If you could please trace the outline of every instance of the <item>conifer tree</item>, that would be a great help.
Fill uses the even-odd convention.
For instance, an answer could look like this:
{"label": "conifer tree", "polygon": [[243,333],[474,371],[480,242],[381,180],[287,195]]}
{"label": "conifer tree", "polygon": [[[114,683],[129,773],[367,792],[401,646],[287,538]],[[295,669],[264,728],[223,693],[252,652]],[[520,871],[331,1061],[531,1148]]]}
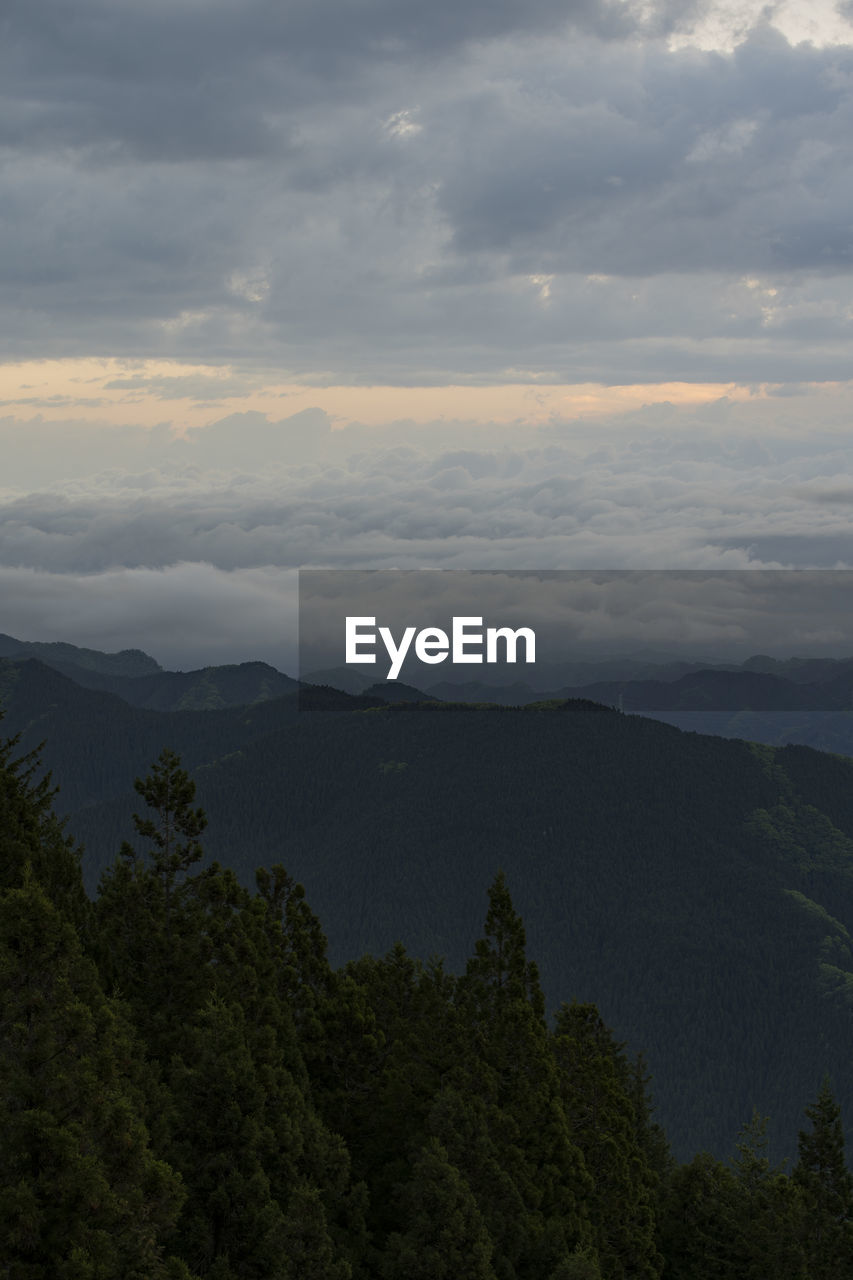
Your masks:
{"label": "conifer tree", "polygon": [[274,926],[276,946],[282,946],[282,977],[287,980],[289,995],[295,999],[308,993],[319,995],[327,992],[331,974],[327,953],[327,941],[320,924],[305,900],[305,892],[302,884],[297,884],[281,864],[274,864],[270,870],[262,867],[256,871],[256,880],[259,896],[267,905],[269,923]]}
{"label": "conifer tree", "polygon": [[745,1280],[764,1280],[768,1274],[783,1276],[788,1280],[811,1280],[800,1238],[800,1222],[802,1203],[796,1184],[778,1168],[772,1167],[766,1154],[767,1140],[767,1119],[755,1112],[749,1122],[743,1126],[736,1148],[738,1153],[733,1165],[737,1183],[737,1209],[733,1236],[738,1256],[738,1267]]}
{"label": "conifer tree", "polygon": [[40,769],[39,749],[19,756],[16,751],[21,738],[17,735],[0,743],[0,890],[20,886],[27,866],[49,898],[77,928],[84,928],[90,910],[82,883],[79,852],[52,810],[52,799],[55,794],[48,774],[37,780]]}
{"label": "conifer tree", "polygon": [[398,1191],[397,1206],[402,1228],[389,1236],[380,1266],[381,1280],[497,1280],[491,1263],[493,1245],[470,1189],[460,1172],[450,1163],[447,1152],[435,1138],[430,1138],[413,1161],[411,1180]]}
{"label": "conifer tree", "polygon": [[573,1140],[544,1014],[544,1001],[535,964],[527,960],[524,926],[513,906],[504,875],[499,873],[490,890],[484,935],[456,988],[460,1022],[460,1061],[447,1080],[465,1100],[476,1098],[488,1109],[489,1134],[502,1170],[509,1176],[525,1210],[513,1223],[490,1200],[489,1191],[462,1150],[455,1155],[461,1128],[449,1139],[452,1160],[467,1176],[496,1247],[496,1266],[518,1279],[550,1275],[577,1250],[594,1245],[585,1205],[594,1190],[580,1150]]}
{"label": "conifer tree", "polygon": [[[207,1002],[212,989],[209,967],[211,944],[205,918],[209,909],[201,895],[201,885],[219,872],[215,866],[202,873],[189,874],[204,852],[198,838],[207,823],[202,811],[192,807],[196,787],[174,753],[165,748],[147,776],[134,782],[135,789],[153,809],[156,817],[132,815],[138,835],[148,844],[141,852],[125,841],[116,864],[102,875],[95,911],[95,952],[106,986],[117,989],[131,1006],[135,1021],[153,1057],[165,1063],[180,1049],[184,1021]],[[239,902],[246,896],[232,875],[216,894],[225,912],[233,909],[235,901],[222,902],[225,886]]]}
{"label": "conifer tree", "polygon": [[351,1252],[358,1257],[363,1250],[362,1241],[363,1223],[359,1217],[359,1211],[355,1210],[353,1229],[354,1242],[345,1242],[345,1249],[335,1237],[334,1227],[330,1228],[327,1210],[321,1190],[316,1186],[303,1179],[294,1186],[285,1212],[285,1253],[293,1280],[348,1280],[355,1272],[345,1252]]}
{"label": "conifer tree", "polygon": [[553,1044],[560,1072],[564,1103],[569,1116],[573,1138],[583,1153],[585,1164],[596,1186],[590,1214],[602,1270],[609,1280],[643,1276],[653,1280],[658,1276],[662,1262],[655,1245],[654,1195],[657,1180],[641,1144],[632,1092],[635,1082],[623,1054],[593,1004],[563,1004],[557,1015]]}
{"label": "conifer tree", "polygon": [[630,1094],[633,1102],[637,1141],[646,1163],[655,1180],[655,1206],[658,1201],[662,1185],[674,1166],[674,1161],[665,1132],[660,1124],[653,1120],[652,1098],[650,1092],[651,1079],[643,1053],[639,1052],[629,1066]]}
{"label": "conifer tree", "polygon": [[742,1261],[738,1246],[738,1187],[734,1173],[722,1162],[703,1151],[687,1163],[672,1170],[663,1200],[658,1226],[660,1250],[665,1260],[663,1272],[664,1280],[730,1280],[741,1275],[740,1268]]}
{"label": "conifer tree", "polygon": [[815,1103],[805,1110],[811,1125],[810,1131],[799,1131],[798,1160],[793,1172],[793,1180],[801,1191],[805,1202],[804,1237],[810,1280],[842,1280],[853,1273],[853,1178],[846,1166],[840,1106],[835,1102],[829,1079],[825,1076]]}
{"label": "conifer tree", "polygon": [[203,850],[198,838],[207,826],[207,819],[202,808],[191,808],[196,789],[195,784],[181,765],[180,756],[165,747],[147,777],[134,780],[134,788],[157,815],[157,820],[148,817],[132,816],[138,835],[151,842],[151,863],[155,872],[162,880],[167,894],[172,891],[179,876],[185,875],[193,864],[201,859]]}
{"label": "conifer tree", "polygon": [[19,1280],[140,1280],[189,1274],[163,1261],[162,1238],[175,1219],[184,1195],[178,1177],[167,1165],[153,1157],[138,1109],[139,1095],[132,1075],[139,1052],[121,1009],[104,997],[92,962],[85,957],[77,934],[31,875],[25,874],[23,886],[0,893],[0,1188],[0,1235],[4,1274]]}
{"label": "conifer tree", "polygon": [[561,1260],[553,1271],[548,1275],[548,1280],[601,1280],[602,1276],[595,1251],[590,1247],[577,1246],[573,1252]]}
{"label": "conifer tree", "polygon": [[369,1197],[366,1225],[373,1239],[364,1264],[375,1268],[387,1234],[399,1227],[393,1189],[408,1176],[407,1152],[423,1143],[427,1114],[455,1050],[448,1029],[452,983],[439,965],[426,967],[409,957],[399,943],[382,959],[365,956],[334,976],[321,1012],[327,1054],[321,1061],[313,1043],[309,1069],[313,1096],[330,1129],[341,1134],[352,1157],[353,1183],[363,1182]]}
{"label": "conifer tree", "polygon": [[104,877],[96,909],[99,951],[105,969],[129,1003],[161,1072],[161,1088],[150,1095],[161,1108],[157,1121],[158,1147],[184,1176],[189,1198],[173,1235],[173,1247],[201,1277],[223,1280],[239,1276],[287,1280],[321,1266],[329,1280],[346,1280],[351,1270],[347,1254],[357,1252],[363,1232],[363,1196],[350,1185],[349,1158],[342,1140],[329,1132],[313,1107],[293,1011],[314,1009],[313,997],[302,999],[308,970],[319,989],[325,973],[325,940],[302,902],[302,892],[280,868],[257,876],[263,892],[253,896],[217,864],[193,873],[202,853],[199,837],[207,824],[203,811],[193,807],[194,785],[173,753],[165,750],[147,778],[135,782],[136,790],[154,809],[154,817],[134,817],[136,829],[148,846],[141,853],[125,843],[116,867]]}
{"label": "conifer tree", "polygon": [[544,1001],[535,963],[526,958],[526,937],[523,923],[514,908],[504,873],[499,871],[489,891],[489,904],[484,927],[484,937],[476,942],[474,956],[469,960],[463,989],[468,1001],[480,1006],[488,1018],[503,1006],[514,1001],[525,1001],[537,1019],[544,1019]]}
{"label": "conifer tree", "polygon": [[[246,1042],[242,1011],[214,997],[198,1016],[189,1034],[186,1055],[171,1076],[178,1111],[172,1148],[176,1165],[184,1172],[189,1194],[176,1239],[177,1249],[202,1279],[233,1280],[300,1280],[302,1273],[291,1254],[293,1221],[288,1222],[286,1203],[273,1191],[267,1165],[278,1158],[279,1137],[270,1122],[276,1111],[291,1130],[289,1158],[294,1161],[293,1134],[305,1105],[291,1079],[273,1080],[269,1072],[259,1072]],[[311,1258],[329,1255],[328,1280],[347,1280],[350,1267],[334,1260],[321,1208],[310,1240],[303,1225],[302,1252]],[[288,1089],[289,1096],[270,1097],[268,1091],[275,1083]]]}
{"label": "conifer tree", "polygon": [[[282,914],[279,905],[260,894],[246,899],[231,913],[210,911],[209,924],[213,948],[214,983],[217,995],[237,1014],[256,1078],[263,1091],[260,1118],[273,1136],[262,1161],[272,1195],[290,1222],[288,1233],[295,1249],[298,1236],[294,1206],[299,1199],[305,1205],[306,1220],[322,1216],[329,1239],[315,1255],[320,1258],[328,1246],[344,1256],[357,1257],[363,1245],[363,1190],[351,1185],[349,1154],[341,1137],[329,1131],[316,1110],[293,1009],[300,1002],[303,980],[293,961],[293,939],[286,935],[286,912]],[[203,883],[204,898],[219,897],[215,889],[231,873],[220,873]],[[231,902],[234,893],[224,888],[221,897]],[[328,1275],[337,1274],[329,1263]]]}
{"label": "conifer tree", "polygon": [[498,1107],[470,1088],[465,1072],[460,1069],[453,1073],[454,1084],[446,1083],[436,1097],[428,1119],[428,1130],[441,1144],[451,1162],[469,1186],[494,1246],[492,1265],[498,1280],[513,1280],[518,1274],[536,1224],[531,1222],[529,1171],[519,1147],[510,1143],[507,1136],[522,1137],[515,1130],[508,1130],[507,1118]]}

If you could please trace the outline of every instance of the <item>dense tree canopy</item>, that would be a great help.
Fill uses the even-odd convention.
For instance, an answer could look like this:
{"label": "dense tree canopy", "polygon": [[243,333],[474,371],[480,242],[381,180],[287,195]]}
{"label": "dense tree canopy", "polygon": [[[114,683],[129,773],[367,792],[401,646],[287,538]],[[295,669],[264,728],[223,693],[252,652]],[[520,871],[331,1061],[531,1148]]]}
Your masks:
{"label": "dense tree canopy", "polygon": [[713,1277],[843,1280],[852,1267],[853,1181],[846,1166],[840,1112],[827,1079],[809,1109],[791,1174],[769,1162],[763,1118],[748,1120],[729,1164],[704,1154],[678,1165],[651,1117],[645,1067],[630,1061],[593,1004],[564,1003],[551,1023],[505,875],[498,871],[488,892],[484,930],[462,975],[412,958],[400,942],[383,957],[366,956],[336,971],[328,963],[324,935],[300,888],[280,866],[260,871],[254,894],[216,863],[204,867],[200,841],[206,822],[178,756],[166,750],[135,790],[151,811],[135,820],[137,846],[125,843],[91,907],[82,892],[78,857],[50,811],[50,794],[10,743],[0,749],[0,1149],[0,1231],[8,1280],[498,1280],[709,1280]]}

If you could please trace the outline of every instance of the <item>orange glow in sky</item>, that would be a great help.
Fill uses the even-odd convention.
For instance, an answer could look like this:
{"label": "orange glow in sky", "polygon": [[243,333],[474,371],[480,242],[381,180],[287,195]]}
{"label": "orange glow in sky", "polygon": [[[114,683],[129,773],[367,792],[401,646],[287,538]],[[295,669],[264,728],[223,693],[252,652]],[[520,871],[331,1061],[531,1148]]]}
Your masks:
{"label": "orange glow in sky", "polygon": [[756,390],[734,384],[678,382],[613,386],[590,383],[566,385],[515,384],[431,387],[298,385],[276,381],[275,374],[172,362],[101,359],[40,360],[0,366],[0,412],[24,422],[37,416],[46,421],[78,420],[109,426],[170,424],[176,434],[205,426],[235,412],[259,411],[276,421],[314,406],[326,411],[338,427],[356,421],[372,426],[400,420],[435,421],[439,419],[536,425],[551,420],[631,411],[649,403],[669,402],[674,405],[698,405],[726,397],[740,401],[754,397]]}

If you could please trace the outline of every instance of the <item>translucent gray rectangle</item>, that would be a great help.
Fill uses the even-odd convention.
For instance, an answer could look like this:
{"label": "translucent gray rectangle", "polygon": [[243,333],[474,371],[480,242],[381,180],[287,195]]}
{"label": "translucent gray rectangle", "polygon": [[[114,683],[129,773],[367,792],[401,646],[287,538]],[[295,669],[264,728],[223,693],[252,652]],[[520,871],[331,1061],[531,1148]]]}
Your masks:
{"label": "translucent gray rectangle", "polygon": [[532,701],[537,696],[590,696],[626,710],[677,711],[839,711],[853,707],[853,570],[662,570],[302,570],[299,576],[300,679],[360,692],[375,685],[404,684],[442,698],[495,695],[502,702],[510,685],[519,689],[518,701]]}

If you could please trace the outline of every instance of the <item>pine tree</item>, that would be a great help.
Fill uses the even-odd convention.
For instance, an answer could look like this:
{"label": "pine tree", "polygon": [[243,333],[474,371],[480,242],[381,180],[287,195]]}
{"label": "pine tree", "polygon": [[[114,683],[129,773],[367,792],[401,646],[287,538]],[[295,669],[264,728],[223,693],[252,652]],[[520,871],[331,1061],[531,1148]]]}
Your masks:
{"label": "pine tree", "polygon": [[458,1117],[454,1136],[447,1135],[452,1159],[469,1180],[496,1248],[496,1266],[499,1276],[530,1278],[550,1275],[580,1249],[594,1246],[586,1209],[593,1187],[580,1150],[573,1140],[544,1014],[544,1001],[535,964],[527,960],[524,926],[513,906],[504,875],[499,873],[490,890],[484,935],[456,988],[461,1030],[459,1063],[447,1080],[467,1104],[476,1097],[487,1110],[490,1139],[503,1174],[508,1175],[524,1209],[512,1222],[499,1203],[492,1203],[490,1191],[462,1148],[455,1154],[464,1122]]}
{"label": "pine tree", "polygon": [[[294,1014],[295,1009],[313,1007],[313,996],[303,994],[304,976],[293,960],[294,939],[287,935],[287,910],[261,893],[246,899],[231,912],[217,912],[211,904],[208,926],[213,946],[214,981],[217,997],[239,1012],[243,1036],[263,1098],[260,1117],[272,1136],[262,1162],[272,1195],[285,1214],[289,1239],[306,1266],[309,1234],[315,1239],[314,1268],[330,1250],[339,1261],[324,1263],[328,1277],[346,1272],[339,1259],[358,1255],[363,1243],[363,1191],[351,1185],[349,1156],[342,1138],[327,1129],[316,1109]],[[221,873],[203,883],[203,898],[231,902],[235,895],[226,887],[217,895],[217,886],[231,874]],[[323,1227],[307,1231],[308,1222],[319,1218],[323,1218]],[[302,903],[302,891],[296,885],[295,899]],[[305,1214],[294,1207],[302,1202]],[[296,1226],[304,1217],[305,1229]]]}
{"label": "pine tree", "polygon": [[472,1089],[464,1071],[460,1069],[453,1073],[455,1084],[446,1083],[436,1097],[428,1119],[428,1130],[447,1152],[450,1161],[469,1186],[494,1246],[492,1265],[498,1280],[514,1280],[524,1263],[525,1250],[529,1250],[535,1224],[530,1219],[529,1169],[518,1146],[510,1143],[508,1133],[518,1141],[522,1136],[515,1130],[508,1130],[508,1119],[497,1106]]}
{"label": "pine tree", "polygon": [[768,1274],[783,1276],[788,1280],[811,1280],[802,1246],[800,1228],[802,1201],[797,1185],[778,1168],[772,1167],[766,1154],[767,1140],[767,1119],[755,1112],[749,1122],[743,1126],[736,1148],[738,1154],[733,1164],[738,1190],[734,1237],[739,1259],[739,1269],[745,1280],[764,1280]]}
{"label": "pine tree", "polygon": [[482,1010],[490,1019],[495,1011],[515,1001],[524,1001],[537,1019],[544,1019],[544,1001],[535,963],[526,959],[526,937],[523,923],[514,908],[504,873],[499,871],[489,891],[489,903],[484,930],[485,936],[476,942],[474,956],[468,961],[464,990],[469,1001],[482,1001]]}
{"label": "pine tree", "polygon": [[136,779],[133,786],[154,810],[155,817],[132,815],[137,834],[147,843],[141,852],[124,841],[116,863],[102,875],[95,911],[93,949],[106,987],[119,992],[131,1008],[136,1025],[153,1058],[166,1065],[181,1048],[184,1023],[205,1004],[213,989],[209,962],[213,951],[208,918],[212,902],[227,915],[248,897],[232,875],[218,882],[204,899],[207,882],[218,879],[218,866],[190,875],[191,868],[203,857],[198,838],[207,823],[202,810],[191,807],[196,788],[174,753],[165,749],[145,779]]}
{"label": "pine tree", "polygon": [[810,1131],[799,1131],[798,1160],[792,1177],[804,1196],[804,1241],[808,1262],[810,1280],[843,1280],[853,1274],[853,1178],[846,1167],[841,1110],[833,1095],[829,1079],[825,1076],[815,1103],[805,1110],[811,1125]]}
{"label": "pine tree", "polygon": [[660,1124],[653,1120],[653,1108],[650,1090],[651,1080],[643,1053],[639,1052],[630,1065],[630,1094],[633,1101],[637,1141],[646,1163],[655,1180],[655,1205],[658,1200],[662,1186],[674,1167],[674,1161],[665,1132]]}
{"label": "pine tree", "polygon": [[382,959],[365,956],[334,976],[321,1009],[323,1040],[327,1049],[321,1059],[317,1052],[320,1042],[312,1039],[309,1069],[313,1096],[331,1131],[342,1134],[352,1158],[353,1181],[363,1183],[369,1196],[366,1226],[374,1240],[371,1248],[359,1250],[367,1266],[375,1269],[387,1235],[399,1227],[393,1189],[408,1176],[407,1153],[423,1144],[427,1117],[443,1073],[453,1059],[453,1042],[448,1030],[452,982],[438,965],[425,968],[398,944]]}
{"label": "pine tree", "polygon": [[168,1166],[153,1157],[139,1112],[133,1067],[140,1052],[120,1009],[103,995],[93,964],[84,956],[78,936],[32,876],[25,875],[23,886],[0,893],[0,1185],[0,1237],[3,1241],[4,1274],[15,1280],[145,1280],[183,1273],[163,1262],[161,1243],[184,1198],[179,1178]]}
{"label": "pine tree", "polygon": [[724,1164],[707,1153],[700,1153],[689,1162],[672,1170],[663,1198],[659,1224],[659,1248],[665,1260],[663,1274],[666,1280],[740,1280],[742,1260],[738,1248],[738,1186],[733,1172]]}
{"label": "pine tree", "polygon": [[583,1153],[585,1164],[596,1186],[590,1214],[603,1273],[611,1280],[640,1276],[653,1280],[659,1275],[662,1260],[656,1251],[654,1203],[657,1178],[648,1163],[642,1144],[633,1096],[636,1081],[618,1045],[593,1004],[563,1004],[557,1015],[553,1044],[560,1072],[564,1103],[570,1119],[572,1135]]}
{"label": "pine tree", "polygon": [[[176,1249],[201,1276],[293,1280],[315,1273],[327,1280],[349,1280],[347,1228],[358,1241],[358,1196],[351,1195],[348,1154],[341,1139],[330,1133],[315,1112],[289,1009],[276,991],[275,954],[268,945],[263,899],[254,899],[228,914],[214,915],[210,929],[213,951],[208,979],[214,993],[185,1027],[181,1053],[172,1057],[166,1076],[174,1103],[168,1156],[183,1174],[190,1194],[176,1234]],[[205,894],[215,891],[219,878],[204,880]],[[221,900],[231,901],[227,884]]]}
{"label": "pine tree", "polygon": [[80,853],[53,812],[52,801],[55,792],[48,774],[37,780],[41,768],[39,749],[20,756],[16,752],[20,739],[18,735],[0,743],[0,890],[21,886],[26,867],[31,871],[50,899],[78,929],[85,927],[89,914],[89,904],[84,891],[80,868]]}
{"label": "pine tree", "polygon": [[[264,891],[253,896],[219,865],[192,873],[203,852],[198,838],[207,824],[203,811],[193,807],[194,785],[173,753],[165,750],[147,778],[136,781],[136,790],[154,808],[154,817],[135,817],[136,830],[149,846],[141,854],[126,843],[115,868],[104,877],[96,909],[99,954],[106,972],[127,999],[162,1075],[159,1090],[151,1090],[152,1103],[160,1105],[156,1133],[159,1148],[185,1177],[189,1198],[173,1237],[173,1247],[201,1276],[215,1280],[256,1276],[286,1280],[318,1269],[330,1280],[345,1280],[351,1274],[346,1250],[359,1240],[360,1193],[350,1187],[349,1158],[342,1140],[330,1133],[314,1110],[293,1011],[314,1009],[314,997],[302,997],[308,971],[321,987],[326,945],[307,908],[301,911],[302,893],[280,868],[257,876]],[[304,933],[314,949],[310,962],[299,951]],[[298,926],[289,937],[285,924],[293,918]]]}
{"label": "pine tree", "polygon": [[380,1265],[381,1280],[497,1280],[491,1263],[493,1245],[470,1189],[460,1172],[450,1163],[447,1152],[435,1138],[430,1138],[413,1161],[411,1180],[399,1190],[397,1200],[403,1230],[390,1234]]}
{"label": "pine tree", "polygon": [[180,756],[165,747],[147,777],[134,780],[134,789],[158,815],[157,821],[134,814],[133,821],[139,836],[151,842],[151,863],[155,872],[162,880],[167,895],[172,891],[179,876],[185,875],[193,864],[201,859],[203,850],[198,838],[207,826],[207,819],[202,808],[191,808],[196,789],[195,784],[181,765]]}
{"label": "pine tree", "polygon": [[274,1146],[274,1136],[266,1123],[266,1095],[247,1046],[240,1011],[213,997],[188,1030],[184,1059],[175,1065],[170,1081],[177,1112],[171,1150],[174,1163],[185,1174],[189,1195],[174,1242],[176,1248],[202,1279],[295,1280],[286,1255],[286,1230],[283,1209],[272,1194],[264,1163]]}

